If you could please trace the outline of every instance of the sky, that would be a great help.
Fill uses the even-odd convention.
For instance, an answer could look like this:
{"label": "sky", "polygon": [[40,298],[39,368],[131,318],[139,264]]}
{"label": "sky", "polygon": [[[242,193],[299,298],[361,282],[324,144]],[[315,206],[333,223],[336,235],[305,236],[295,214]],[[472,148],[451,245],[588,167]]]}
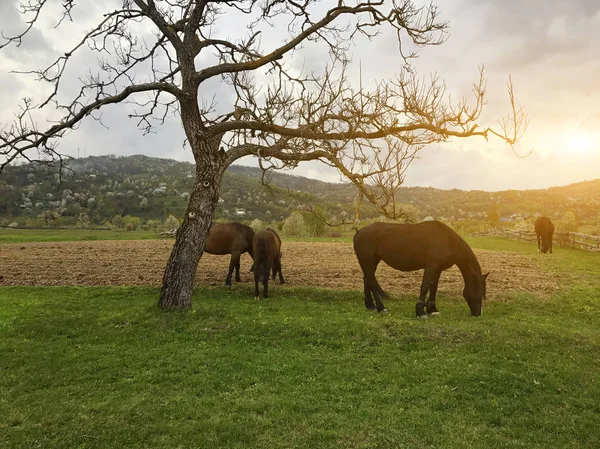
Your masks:
{"label": "sky", "polygon": [[[451,93],[458,96],[467,94],[478,75],[478,67],[483,64],[488,79],[487,104],[482,119],[482,125],[493,125],[509,111],[506,83],[510,74],[515,87],[517,100],[528,111],[530,122],[526,134],[514,148],[494,138],[457,139],[425,147],[407,171],[405,185],[464,189],[493,190],[542,188],[600,178],[600,32],[600,3],[595,0],[574,0],[570,2],[547,0],[504,0],[437,0],[442,19],[449,21],[449,36],[444,45],[420,49],[415,65],[420,74],[438,73],[445,81]],[[119,3],[115,0],[87,4],[85,9],[75,9],[72,22],[54,29],[61,2],[55,0],[20,48],[11,47],[0,50],[0,126],[10,122],[22,97],[42,98],[49,88],[26,75],[9,73],[14,70],[31,70],[65,52],[98,17]],[[125,105],[102,109],[103,124],[88,119],[61,141],[60,151],[75,156],[110,154],[125,155],[138,154],[192,161],[190,150],[183,147],[184,135],[177,117],[170,117],[156,133],[144,136],[127,116],[132,107]],[[384,33],[371,41],[359,39],[351,49],[352,62],[348,73],[358,80],[359,68],[366,83],[393,78],[401,66],[395,34]],[[83,76],[97,63],[97,55],[89,51],[72,59],[71,70],[61,93],[67,95],[77,89],[78,77]],[[0,28],[6,35],[23,28],[24,18],[15,10],[20,0],[1,0],[0,5]],[[313,48],[296,54],[287,62],[299,68],[320,70],[327,61],[326,52]],[[340,181],[336,171],[318,162],[307,162],[300,165],[291,173],[327,181]],[[217,96],[218,107],[227,110],[231,97],[216,80],[203,87],[207,97]],[[262,42],[263,50],[269,50],[286,39],[287,31],[277,21]],[[243,27],[226,17],[214,30],[214,37],[235,37]],[[255,160],[248,158],[237,162],[255,166]],[[137,31],[142,35],[151,31],[142,26]],[[519,157],[532,150],[528,157]]]}

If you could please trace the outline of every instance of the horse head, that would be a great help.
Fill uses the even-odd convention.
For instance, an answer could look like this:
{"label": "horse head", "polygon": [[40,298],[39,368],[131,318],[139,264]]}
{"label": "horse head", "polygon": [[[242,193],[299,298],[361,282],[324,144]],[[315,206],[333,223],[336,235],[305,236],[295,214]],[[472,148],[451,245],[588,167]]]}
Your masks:
{"label": "horse head", "polygon": [[482,300],[485,299],[486,293],[486,280],[489,274],[489,272],[485,274],[474,274],[474,278],[471,282],[465,283],[465,287],[463,291],[463,295],[471,311],[471,316],[480,316],[482,311]]}

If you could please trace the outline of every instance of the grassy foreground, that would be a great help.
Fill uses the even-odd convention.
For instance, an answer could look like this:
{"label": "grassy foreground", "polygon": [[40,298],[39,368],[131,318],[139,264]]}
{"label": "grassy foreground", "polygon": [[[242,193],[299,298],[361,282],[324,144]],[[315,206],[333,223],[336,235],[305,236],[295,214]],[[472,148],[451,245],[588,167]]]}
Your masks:
{"label": "grassy foreground", "polygon": [[209,448],[519,448],[599,448],[598,417],[600,413],[600,317],[596,312],[600,287],[580,285],[544,301],[528,296],[511,296],[510,301],[487,304],[481,319],[470,318],[463,299],[440,296],[441,317],[425,321],[414,319],[414,297],[403,297],[386,303],[392,314],[383,317],[363,310],[359,292],[305,289],[273,290],[274,298],[255,303],[249,285],[197,290],[191,313],[165,313],[156,309],[157,290],[137,288],[0,288],[0,448]]}

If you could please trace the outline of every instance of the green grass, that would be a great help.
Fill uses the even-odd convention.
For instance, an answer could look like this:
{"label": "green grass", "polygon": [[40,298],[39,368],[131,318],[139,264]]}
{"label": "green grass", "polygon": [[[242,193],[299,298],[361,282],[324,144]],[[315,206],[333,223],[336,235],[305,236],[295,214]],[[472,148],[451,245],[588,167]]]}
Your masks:
{"label": "green grass", "polygon": [[520,253],[528,256],[535,260],[538,265],[543,269],[557,275],[564,275],[577,278],[584,282],[600,283],[600,254],[581,250],[556,246],[553,249],[554,254],[542,254],[538,253],[537,245],[523,242],[514,241],[497,237],[467,237],[466,240],[471,247],[481,249],[497,251],[510,251]]}
{"label": "green grass", "polygon": [[130,240],[153,239],[160,238],[159,234],[155,231],[134,230],[134,231],[116,230],[63,229],[56,230],[48,229],[22,229],[0,228],[0,244],[7,243],[36,242],[65,241],[96,240]]}
{"label": "green grass", "polygon": [[550,297],[508,293],[499,301],[485,304],[483,317],[472,318],[463,299],[439,294],[440,317],[424,321],[413,318],[415,295],[400,296],[385,302],[391,313],[383,316],[364,310],[361,292],[300,288],[272,289],[273,298],[254,302],[251,284],[195,289],[193,310],[184,313],[162,312],[155,307],[158,290],[143,288],[0,288],[0,448],[9,448],[539,448],[600,448],[600,316],[597,312],[600,295],[600,256],[558,247],[554,255],[539,255],[533,245],[499,239],[473,238],[468,241],[475,248],[517,251],[535,259],[543,269],[567,277],[562,289]]}
{"label": "green grass", "polygon": [[433,448],[598,448],[600,443],[597,421],[600,410],[600,316],[596,312],[600,286],[577,284],[544,301],[528,295],[510,295],[509,301],[486,304],[482,318],[470,318],[463,299],[440,296],[441,317],[424,321],[413,318],[415,297],[402,297],[386,302],[391,314],[383,317],[363,309],[360,292],[307,289],[272,289],[273,299],[254,302],[250,285],[197,289],[191,313],[160,312],[155,306],[157,290],[137,288],[0,288],[0,447],[105,448],[119,447],[320,448]]}

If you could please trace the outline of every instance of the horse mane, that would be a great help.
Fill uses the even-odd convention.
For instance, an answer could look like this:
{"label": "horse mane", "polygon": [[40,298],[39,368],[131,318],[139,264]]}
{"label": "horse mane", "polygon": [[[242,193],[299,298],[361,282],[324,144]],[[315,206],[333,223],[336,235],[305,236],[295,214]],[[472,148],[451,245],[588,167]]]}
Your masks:
{"label": "horse mane", "polygon": [[254,232],[251,227],[250,227],[239,222],[231,222],[231,224],[237,231],[246,236],[249,241],[251,242],[253,238],[254,234]]}
{"label": "horse mane", "polygon": [[448,235],[455,246],[455,248],[461,252],[466,256],[468,264],[473,270],[477,274],[482,274],[481,266],[480,266],[479,262],[472,249],[468,244],[458,233],[448,226],[443,223],[438,222],[445,228]]}

